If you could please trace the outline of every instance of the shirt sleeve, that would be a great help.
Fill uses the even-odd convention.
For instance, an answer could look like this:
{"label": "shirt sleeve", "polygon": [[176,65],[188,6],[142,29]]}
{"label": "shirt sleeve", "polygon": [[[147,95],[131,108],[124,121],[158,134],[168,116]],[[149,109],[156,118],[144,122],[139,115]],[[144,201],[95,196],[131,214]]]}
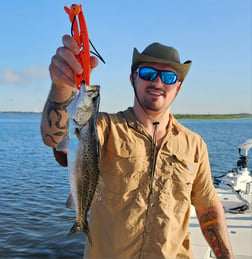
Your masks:
{"label": "shirt sleeve", "polygon": [[109,134],[110,128],[110,119],[108,114],[103,112],[100,112],[98,116],[97,123],[97,127],[98,135],[101,148],[102,147],[104,146],[107,138]]}
{"label": "shirt sleeve", "polygon": [[207,147],[204,141],[201,139],[199,146],[198,153],[198,159],[199,165],[197,175],[194,181],[191,198],[192,200],[192,204],[196,207],[205,208],[213,206],[218,202],[218,198],[217,193],[212,181],[211,172],[208,153]]}

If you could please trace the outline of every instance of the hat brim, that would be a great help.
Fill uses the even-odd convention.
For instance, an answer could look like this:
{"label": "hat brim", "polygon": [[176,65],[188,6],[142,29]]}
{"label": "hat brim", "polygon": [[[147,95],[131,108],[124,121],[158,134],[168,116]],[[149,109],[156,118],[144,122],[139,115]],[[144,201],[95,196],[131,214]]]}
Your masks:
{"label": "hat brim", "polygon": [[181,64],[180,63],[172,62],[168,60],[160,58],[154,57],[147,55],[139,53],[137,49],[135,48],[134,47],[132,64],[132,68],[133,72],[141,63],[156,63],[167,64],[177,72],[179,77],[179,80],[182,81],[184,80],[190,68],[192,62],[189,60],[188,60]]}

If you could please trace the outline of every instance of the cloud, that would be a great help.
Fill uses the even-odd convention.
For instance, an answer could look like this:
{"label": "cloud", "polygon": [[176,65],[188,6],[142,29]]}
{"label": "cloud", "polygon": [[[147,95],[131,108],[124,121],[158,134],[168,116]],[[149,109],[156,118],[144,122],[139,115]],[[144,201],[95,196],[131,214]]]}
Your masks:
{"label": "cloud", "polygon": [[47,67],[39,66],[34,66],[36,65],[29,67],[22,70],[22,74],[29,77],[34,78],[44,78],[48,77],[49,74],[48,69]]}
{"label": "cloud", "polygon": [[21,75],[13,70],[9,68],[5,68],[3,69],[1,74],[2,74],[0,78],[1,78],[1,81],[5,82],[3,83],[12,84],[22,84],[24,81]]}
{"label": "cloud", "polygon": [[6,84],[20,84],[27,83],[33,80],[34,79],[41,79],[49,77],[49,75],[48,68],[43,66],[34,65],[23,69],[19,71],[16,71],[10,68],[4,68],[0,70],[0,81],[1,81]]}

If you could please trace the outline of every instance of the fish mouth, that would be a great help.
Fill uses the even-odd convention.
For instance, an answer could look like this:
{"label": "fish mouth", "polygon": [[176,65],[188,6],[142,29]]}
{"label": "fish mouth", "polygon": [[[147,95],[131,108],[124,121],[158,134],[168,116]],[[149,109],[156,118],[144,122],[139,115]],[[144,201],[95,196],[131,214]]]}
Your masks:
{"label": "fish mouth", "polygon": [[91,92],[95,92],[95,91],[99,92],[100,88],[100,86],[98,85],[92,85],[88,86],[90,85],[85,85],[85,92],[87,93]]}
{"label": "fish mouth", "polygon": [[95,102],[98,98],[100,95],[100,86],[98,85],[93,85],[89,86],[85,85],[85,91],[87,95],[91,98],[92,98],[92,101]]}

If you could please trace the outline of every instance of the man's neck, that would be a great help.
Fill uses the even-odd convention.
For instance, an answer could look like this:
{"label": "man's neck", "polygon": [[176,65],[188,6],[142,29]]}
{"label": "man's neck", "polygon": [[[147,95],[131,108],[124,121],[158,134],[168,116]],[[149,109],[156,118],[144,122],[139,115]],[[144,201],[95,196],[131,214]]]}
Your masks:
{"label": "man's neck", "polygon": [[150,135],[153,136],[155,127],[154,126],[155,123],[158,123],[157,128],[157,142],[160,142],[164,137],[166,135],[169,123],[170,115],[170,109],[168,108],[167,110],[158,112],[150,111],[149,110],[145,111],[143,110],[141,106],[135,103],[133,109],[137,119],[145,128]]}

